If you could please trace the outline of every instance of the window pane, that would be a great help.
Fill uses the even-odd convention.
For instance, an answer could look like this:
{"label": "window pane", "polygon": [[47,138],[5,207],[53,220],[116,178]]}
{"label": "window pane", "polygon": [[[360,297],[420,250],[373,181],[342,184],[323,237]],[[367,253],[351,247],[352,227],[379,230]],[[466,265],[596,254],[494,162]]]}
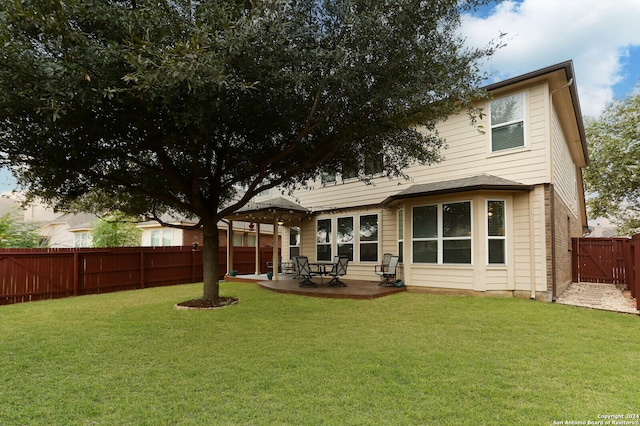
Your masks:
{"label": "window pane", "polygon": [[443,237],[467,237],[471,235],[471,216],[470,203],[468,202],[461,203],[443,204]]}
{"label": "window pane", "polygon": [[336,181],[336,178],[335,173],[325,172],[321,172],[321,183],[323,184],[332,183]]}
{"label": "window pane", "polygon": [[352,217],[343,217],[337,219],[337,243],[350,243],[354,241],[354,221]]}
{"label": "window pane", "polygon": [[490,236],[504,236],[505,232],[504,201],[488,201],[487,208],[488,234]]}
{"label": "window pane", "polygon": [[353,244],[338,244],[338,255],[341,256],[347,256],[350,261],[353,261]]}
{"label": "window pane", "polygon": [[289,236],[290,242],[289,241],[290,246],[298,246],[300,242],[300,228],[298,227],[292,227],[291,229],[290,227],[290,232]]}
{"label": "window pane", "polygon": [[443,241],[443,263],[471,264],[471,239],[466,239],[464,240],[447,240]]}
{"label": "window pane", "polygon": [[414,263],[437,263],[438,257],[437,248],[438,246],[437,241],[413,241],[413,259]]}
{"label": "window pane", "polygon": [[436,238],[438,234],[437,211],[438,207],[434,205],[430,206],[414,207],[413,212],[413,238]]}
{"label": "window pane", "polygon": [[360,241],[378,241],[378,215],[367,215],[360,217]]}
{"label": "window pane", "polygon": [[317,221],[317,243],[331,243],[331,219],[321,219]]}
{"label": "window pane", "polygon": [[293,246],[291,247],[290,248],[290,257],[292,260],[295,256],[299,256],[300,254],[300,247],[298,246]]}
{"label": "window pane", "polygon": [[368,243],[364,244],[360,244],[360,261],[369,261],[373,262],[377,261],[378,245],[377,243]]}
{"label": "window pane", "polygon": [[318,245],[317,248],[317,260],[320,261],[330,261],[332,260],[331,251],[331,246],[329,245]]}
{"label": "window pane", "polygon": [[403,241],[404,237],[404,211],[405,210],[401,209],[398,212],[398,239]]}
{"label": "window pane", "polygon": [[492,151],[497,151],[524,146],[524,137],[523,122],[516,123],[492,129]]}
{"label": "window pane", "polygon": [[490,108],[491,110],[491,125],[493,126],[508,122],[519,120],[523,120],[524,114],[524,94],[520,94],[511,96],[491,102]]}
{"label": "window pane", "polygon": [[488,241],[489,257],[489,264],[502,264],[506,263],[505,258],[505,239],[491,239]]}
{"label": "window pane", "polygon": [[404,244],[403,241],[400,241],[398,244],[399,258],[399,262],[402,263],[403,263],[403,259],[404,247],[403,249]]}

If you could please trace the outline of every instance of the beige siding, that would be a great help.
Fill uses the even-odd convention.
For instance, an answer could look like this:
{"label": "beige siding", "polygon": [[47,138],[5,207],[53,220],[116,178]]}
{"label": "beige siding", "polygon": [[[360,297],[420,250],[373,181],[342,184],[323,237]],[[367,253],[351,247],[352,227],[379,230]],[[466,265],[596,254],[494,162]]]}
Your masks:
{"label": "beige siding", "polygon": [[578,208],[576,174],[576,167],[571,156],[568,145],[557,116],[554,110],[553,119],[553,131],[552,135],[553,145],[553,181],[556,191],[573,214],[574,218],[578,216]]}
{"label": "beige siding", "polygon": [[[547,86],[540,84],[524,90],[526,97],[526,146],[522,149],[517,149],[495,154],[490,153],[489,118],[485,117],[472,126],[466,113],[461,113],[440,124],[437,130],[447,139],[447,148],[442,152],[446,158],[442,163],[428,167],[414,166],[406,170],[412,181],[383,178],[375,178],[373,185],[367,185],[354,179],[330,184],[323,186],[318,179],[312,189],[297,191],[295,195],[299,203],[316,211],[378,204],[386,198],[412,185],[417,184],[456,179],[485,173],[501,177],[525,184],[537,184],[549,181],[549,147],[547,142],[549,115]],[[484,104],[483,108],[488,111],[488,104]]]}
{"label": "beige siding", "polygon": [[[515,272],[514,277],[514,289],[520,291],[531,291],[532,278],[535,280],[535,291],[544,292],[547,288],[546,276],[545,243],[545,217],[544,188],[540,186],[535,188],[532,193],[515,194],[514,199],[514,209],[513,213],[514,227],[513,239],[514,243],[514,252],[513,250]],[[530,222],[531,217],[534,223]]]}

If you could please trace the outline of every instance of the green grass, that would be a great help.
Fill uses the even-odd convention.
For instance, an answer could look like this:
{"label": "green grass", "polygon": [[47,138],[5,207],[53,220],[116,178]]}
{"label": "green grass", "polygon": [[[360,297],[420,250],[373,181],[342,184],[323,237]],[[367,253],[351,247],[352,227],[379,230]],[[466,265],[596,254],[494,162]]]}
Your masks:
{"label": "green grass", "polygon": [[598,414],[640,413],[638,374],[640,363],[640,317],[517,299],[457,297],[406,293],[370,301],[320,299],[269,292],[251,284],[222,283],[222,295],[239,296],[240,304],[214,311],[179,311],[173,304],[201,295],[201,285],[187,285],[5,306],[0,306],[0,425],[90,425],[319,424],[332,425],[551,424],[555,421],[598,421]]}

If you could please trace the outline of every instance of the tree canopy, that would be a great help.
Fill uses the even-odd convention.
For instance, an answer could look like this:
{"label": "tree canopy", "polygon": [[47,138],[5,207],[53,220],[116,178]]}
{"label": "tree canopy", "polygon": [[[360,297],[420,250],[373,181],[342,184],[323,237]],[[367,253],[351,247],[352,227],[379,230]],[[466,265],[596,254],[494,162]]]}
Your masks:
{"label": "tree canopy", "polygon": [[20,214],[17,210],[8,212],[0,217],[0,248],[37,248],[41,246],[40,237],[36,231],[38,227],[38,223],[34,222],[26,222],[19,218]]}
{"label": "tree canopy", "polygon": [[94,221],[91,234],[93,247],[122,247],[139,246],[141,243],[141,235],[142,231],[136,226],[137,222],[136,218],[127,217],[121,212],[116,211]]}
{"label": "tree canopy", "polygon": [[366,178],[365,165],[384,155],[384,175],[401,177],[408,164],[439,162],[444,141],[435,130],[435,123],[472,105],[483,94],[478,88],[484,77],[479,70],[480,64],[498,48],[499,40],[483,48],[468,48],[458,32],[461,14],[488,0],[366,0],[44,0],[30,1],[0,0],[0,152],[28,192],[62,208],[90,194],[97,211],[117,209],[129,215],[146,214],[156,218],[168,211],[198,218],[203,227],[205,254],[205,299],[217,298],[217,222],[262,191],[276,186],[290,190],[323,172],[342,172]]}
{"label": "tree canopy", "polygon": [[587,118],[586,123],[586,131],[590,155],[590,166],[584,170],[585,188],[590,194],[587,201],[592,217],[607,217],[618,226],[618,235],[630,235],[640,232],[640,94],[636,93],[624,99],[615,101],[607,106],[599,118]]}

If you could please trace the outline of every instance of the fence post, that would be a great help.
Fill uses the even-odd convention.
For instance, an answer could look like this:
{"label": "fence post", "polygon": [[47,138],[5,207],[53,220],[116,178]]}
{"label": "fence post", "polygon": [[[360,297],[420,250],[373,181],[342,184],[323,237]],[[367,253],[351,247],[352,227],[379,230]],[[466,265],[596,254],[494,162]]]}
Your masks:
{"label": "fence post", "polygon": [[78,250],[73,251],[73,295],[76,296],[78,295],[79,279],[79,259]]}
{"label": "fence post", "polygon": [[629,289],[632,293],[632,296],[636,298],[636,309],[640,309],[640,271],[638,270],[640,267],[640,234],[637,234],[632,237],[631,242],[633,249],[633,255],[631,260],[632,264],[630,266],[633,271],[633,281],[629,285]]}
{"label": "fence post", "polygon": [[143,289],[145,288],[145,257],[144,248],[140,248],[140,288]]}

